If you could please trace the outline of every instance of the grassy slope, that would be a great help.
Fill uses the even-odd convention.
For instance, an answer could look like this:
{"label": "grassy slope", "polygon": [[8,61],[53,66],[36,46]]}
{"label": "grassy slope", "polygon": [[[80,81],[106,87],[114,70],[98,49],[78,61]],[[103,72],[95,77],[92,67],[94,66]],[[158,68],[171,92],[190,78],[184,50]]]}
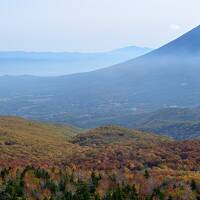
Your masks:
{"label": "grassy slope", "polygon": [[[119,127],[117,126],[107,126],[89,130],[83,133],[78,129],[73,127],[38,123],[26,120],[22,118],[14,117],[0,117],[0,165],[13,165],[13,163],[19,165],[34,164],[45,165],[66,164],[69,159],[81,160],[80,156],[87,156],[87,152],[96,152],[96,147],[106,146],[109,148],[113,149],[119,146],[124,146],[125,149],[128,142],[132,142],[131,145],[136,147],[146,148],[161,142],[171,141],[171,139],[142,132]],[[101,151],[105,151],[103,147]]]}
{"label": "grassy slope", "polygon": [[[19,177],[18,172],[16,168],[22,169],[21,165],[42,163],[45,170],[50,165],[48,171],[56,186],[66,173],[73,174],[74,180],[82,179],[87,180],[93,170],[99,170],[102,178],[98,187],[98,192],[103,195],[112,186],[125,181],[132,185],[134,184],[140,195],[148,195],[153,193],[155,188],[161,187],[162,191],[166,190],[167,195],[172,194],[173,199],[195,199],[196,192],[190,189],[191,180],[194,179],[197,183],[197,187],[200,188],[200,177],[199,173],[200,167],[200,140],[179,142],[173,141],[169,138],[123,128],[116,126],[106,126],[90,130],[79,136],[80,130],[71,127],[36,123],[15,117],[0,117],[0,172],[3,164],[7,166],[10,164],[12,168],[6,178],[0,178],[0,189],[4,188],[5,181],[14,174]],[[45,196],[55,195],[52,189],[47,190],[44,186],[45,182],[44,178],[39,178],[31,171],[27,171],[24,179],[25,193],[31,199],[44,199]],[[67,189],[74,191],[74,182],[67,183]],[[51,164],[60,164],[58,163],[67,164],[64,166],[55,167],[51,168]],[[149,174],[149,178],[144,177],[146,168]],[[50,189],[51,184],[46,184]],[[56,194],[60,195],[60,191]]]}
{"label": "grassy slope", "polygon": [[22,162],[27,162],[29,161],[34,163],[35,161],[44,163],[59,162],[65,158],[68,155],[73,152],[74,148],[78,148],[76,146],[68,142],[69,138],[70,138],[81,132],[78,129],[66,126],[44,124],[28,121],[24,119],[16,117],[0,117],[0,159],[2,164],[6,160],[10,162],[15,161]]}
{"label": "grassy slope", "polygon": [[96,128],[80,134],[80,130],[71,127],[36,123],[21,118],[11,117],[0,117],[0,166],[4,165],[8,166],[33,164],[37,165],[65,165],[74,166],[86,169],[98,169],[102,170],[127,168],[130,170],[140,170],[146,167],[161,167],[166,166],[171,169],[186,170],[199,170],[200,168],[199,160],[200,142],[199,140],[193,141],[177,142],[165,137],[115,126],[107,126]]}

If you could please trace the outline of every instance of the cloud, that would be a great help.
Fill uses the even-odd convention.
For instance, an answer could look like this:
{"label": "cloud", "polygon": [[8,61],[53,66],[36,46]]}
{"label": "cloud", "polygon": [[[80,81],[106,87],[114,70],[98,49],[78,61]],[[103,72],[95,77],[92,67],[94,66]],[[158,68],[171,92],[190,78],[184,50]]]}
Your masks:
{"label": "cloud", "polygon": [[169,28],[174,31],[176,31],[182,28],[181,27],[181,26],[177,24],[170,24]]}

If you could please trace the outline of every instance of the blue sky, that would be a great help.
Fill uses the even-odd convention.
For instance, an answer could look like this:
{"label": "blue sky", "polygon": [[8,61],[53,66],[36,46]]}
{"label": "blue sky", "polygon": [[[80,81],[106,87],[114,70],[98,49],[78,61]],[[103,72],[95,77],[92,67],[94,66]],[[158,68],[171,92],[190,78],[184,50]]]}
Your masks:
{"label": "blue sky", "polygon": [[200,11],[199,13],[200,4],[200,0],[108,0],[0,0],[0,50],[48,51],[78,51],[85,52],[104,51],[131,45],[146,46],[156,48],[177,37],[194,27],[200,24]]}

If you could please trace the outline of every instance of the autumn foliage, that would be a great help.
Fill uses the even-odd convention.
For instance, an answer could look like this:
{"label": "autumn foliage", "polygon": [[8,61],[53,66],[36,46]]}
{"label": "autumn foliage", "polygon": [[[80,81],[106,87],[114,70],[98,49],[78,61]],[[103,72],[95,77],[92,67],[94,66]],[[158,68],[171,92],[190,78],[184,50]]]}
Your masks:
{"label": "autumn foliage", "polygon": [[84,132],[76,128],[64,126],[44,124],[32,122],[20,118],[6,117],[0,119],[0,199],[5,200],[23,199],[60,200],[70,199],[73,200],[113,200],[175,200],[192,200],[200,198],[200,140],[182,141],[173,141],[172,139],[138,131],[131,130],[115,126],[106,126]]}

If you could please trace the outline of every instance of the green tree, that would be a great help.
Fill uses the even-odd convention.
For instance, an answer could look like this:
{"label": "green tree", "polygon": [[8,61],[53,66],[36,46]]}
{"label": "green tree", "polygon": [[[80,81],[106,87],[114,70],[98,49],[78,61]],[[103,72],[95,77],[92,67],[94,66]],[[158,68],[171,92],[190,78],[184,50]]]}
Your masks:
{"label": "green tree", "polygon": [[150,176],[149,172],[147,171],[149,170],[145,170],[144,175],[144,176],[147,180]]}
{"label": "green tree", "polygon": [[193,178],[190,184],[190,186],[193,191],[197,189],[196,182]]}

